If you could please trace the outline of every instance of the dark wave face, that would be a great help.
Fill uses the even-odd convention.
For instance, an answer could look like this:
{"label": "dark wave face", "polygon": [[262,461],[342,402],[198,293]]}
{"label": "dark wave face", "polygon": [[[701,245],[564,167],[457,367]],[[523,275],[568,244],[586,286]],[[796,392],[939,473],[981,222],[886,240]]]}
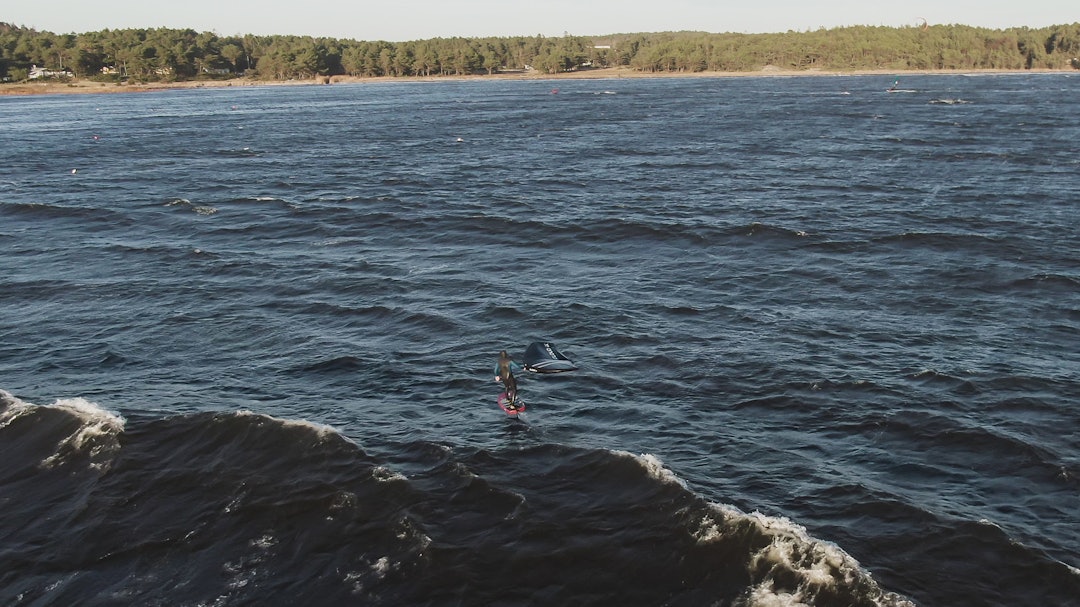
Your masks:
{"label": "dark wave face", "polygon": [[705,502],[652,456],[546,444],[500,455],[481,449],[454,450],[428,441],[400,445],[412,474],[404,477],[329,428],[252,413],[199,413],[181,417],[127,421],[78,398],[41,408],[0,393],[1,453],[17,472],[0,479],[20,499],[8,502],[7,568],[0,579],[15,602],[127,604],[289,603],[304,598],[322,604],[492,604],[496,603],[755,604],[795,597],[820,605],[901,605],[909,603],[880,589],[851,557],[835,546],[812,539],[795,523]]}
{"label": "dark wave face", "polygon": [[[1078,78],[1070,74],[908,77],[902,96],[874,77],[663,79],[551,82],[460,82],[195,90],[129,95],[0,98],[0,577],[0,603],[15,605],[925,605],[970,606],[1073,605],[1080,596],[1080,294]],[[528,412],[512,420],[498,409],[491,368],[503,348],[519,360],[527,343],[554,342],[579,370],[551,376],[518,374]]]}

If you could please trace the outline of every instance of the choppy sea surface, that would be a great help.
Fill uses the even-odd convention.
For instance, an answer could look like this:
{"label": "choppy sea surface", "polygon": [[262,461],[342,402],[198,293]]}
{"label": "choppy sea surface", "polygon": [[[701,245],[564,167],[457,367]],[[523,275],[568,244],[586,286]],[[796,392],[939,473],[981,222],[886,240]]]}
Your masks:
{"label": "choppy sea surface", "polygon": [[[899,92],[887,93],[892,77],[493,81],[206,89],[137,94],[0,98],[0,603],[7,605],[389,605],[1080,606],[1080,74],[903,76]],[[574,373],[518,378],[529,412],[515,421],[498,410],[492,370],[499,349],[519,357],[529,341],[551,340],[581,368]]]}

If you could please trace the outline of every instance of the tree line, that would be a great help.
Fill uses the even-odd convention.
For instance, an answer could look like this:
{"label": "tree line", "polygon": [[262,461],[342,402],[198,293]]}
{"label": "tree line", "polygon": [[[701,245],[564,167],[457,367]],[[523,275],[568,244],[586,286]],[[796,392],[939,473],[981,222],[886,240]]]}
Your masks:
{"label": "tree line", "polygon": [[442,38],[402,42],[348,40],[302,36],[221,35],[187,29],[122,29],[73,34],[58,34],[0,23],[0,80],[10,82],[28,79],[34,66],[49,70],[48,74],[105,80],[170,81],[246,76],[270,80],[303,79],[341,75],[364,77],[391,76],[434,76],[488,74],[512,70],[534,70],[548,74],[592,68],[623,66],[645,72],[759,71],[771,67],[787,70],[855,70],[1080,69],[1080,23],[1039,28],[1013,28],[998,30],[959,25],[892,27],[859,26],[768,34],[680,32],[624,34],[605,36]]}

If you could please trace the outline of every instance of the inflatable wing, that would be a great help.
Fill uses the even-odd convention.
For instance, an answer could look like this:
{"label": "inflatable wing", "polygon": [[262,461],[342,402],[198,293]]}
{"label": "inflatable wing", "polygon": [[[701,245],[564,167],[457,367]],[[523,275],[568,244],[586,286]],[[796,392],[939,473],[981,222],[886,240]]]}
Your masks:
{"label": "inflatable wing", "polygon": [[547,342],[533,342],[527,348],[523,358],[523,367],[528,371],[539,373],[554,373],[577,370],[577,367],[572,362],[555,348],[554,344]]}

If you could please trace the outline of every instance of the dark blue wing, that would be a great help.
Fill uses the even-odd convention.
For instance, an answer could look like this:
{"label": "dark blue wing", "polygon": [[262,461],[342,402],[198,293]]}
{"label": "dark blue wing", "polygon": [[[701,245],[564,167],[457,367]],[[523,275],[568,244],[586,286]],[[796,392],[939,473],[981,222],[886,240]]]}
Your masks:
{"label": "dark blue wing", "polygon": [[539,373],[554,373],[577,370],[577,367],[550,342],[533,342],[527,348],[523,358],[523,365],[526,370]]}

